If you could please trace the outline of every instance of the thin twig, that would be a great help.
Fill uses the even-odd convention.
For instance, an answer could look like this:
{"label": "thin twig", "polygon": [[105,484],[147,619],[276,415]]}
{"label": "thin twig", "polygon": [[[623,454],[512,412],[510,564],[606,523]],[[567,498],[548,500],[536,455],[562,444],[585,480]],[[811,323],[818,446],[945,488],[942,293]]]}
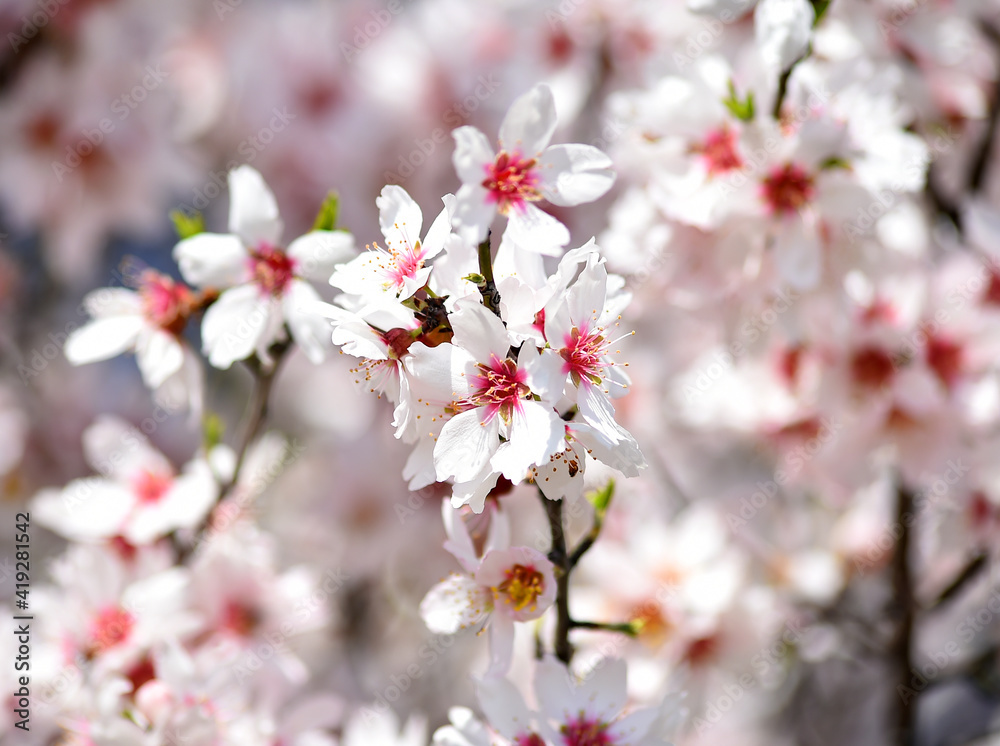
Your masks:
{"label": "thin twig", "polygon": [[557,589],[555,605],[557,616],[557,621],[553,645],[554,653],[559,660],[568,665],[573,657],[573,649],[568,637],[571,624],[568,602],[570,571],[563,522],[563,500],[549,500],[539,490],[539,496],[543,504],[550,525],[551,539],[549,559],[555,566]]}
{"label": "thin twig", "polygon": [[958,594],[966,585],[977,577],[988,565],[988,554],[978,554],[971,559],[957,576],[938,595],[925,609],[932,610],[944,605]]}
{"label": "thin twig", "polygon": [[896,522],[901,531],[892,559],[892,575],[893,609],[897,621],[896,632],[889,648],[890,664],[894,670],[895,686],[890,699],[893,714],[894,742],[897,746],[913,746],[916,697],[902,697],[902,693],[908,691],[912,672],[912,643],[915,609],[912,572],[910,562],[910,541],[914,523],[910,520],[913,514],[913,493],[904,485],[900,484],[897,489]]}

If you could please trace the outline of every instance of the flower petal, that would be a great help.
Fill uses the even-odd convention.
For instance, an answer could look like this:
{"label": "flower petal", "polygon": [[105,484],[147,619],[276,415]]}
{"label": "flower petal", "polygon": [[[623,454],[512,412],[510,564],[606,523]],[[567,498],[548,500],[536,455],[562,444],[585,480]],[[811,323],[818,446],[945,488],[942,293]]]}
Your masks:
{"label": "flower petal", "polygon": [[312,231],[294,240],[287,248],[287,255],[296,261],[296,274],[304,278],[327,282],[333,273],[336,265],[353,259],[356,255],[354,236],[346,231],[336,230],[334,231]]}
{"label": "flower petal", "polygon": [[499,131],[499,141],[502,149],[512,153],[516,151],[528,157],[533,157],[542,153],[551,139],[556,127],[557,119],[554,101],[550,88],[544,84],[540,84],[514,101],[504,118]]}
{"label": "flower petal", "polygon": [[177,243],[173,251],[173,257],[178,264],[183,277],[189,284],[201,287],[226,288],[245,282],[249,276],[249,255],[241,240],[237,236],[226,234],[201,233]]}
{"label": "flower petal", "polygon": [[261,296],[256,287],[249,285],[242,285],[225,291],[205,312],[202,327],[203,350],[214,367],[227,370],[235,361],[247,358],[255,351],[258,341],[269,328],[269,318],[275,310],[271,298]]}
{"label": "flower petal", "polygon": [[469,126],[464,126],[453,130],[452,135],[456,143],[456,148],[453,154],[453,164],[458,175],[463,184],[481,184],[486,176],[486,167],[493,163],[495,159],[495,153],[485,135],[475,127]]}
{"label": "flower petal", "polygon": [[492,610],[492,597],[488,590],[478,585],[469,575],[455,573],[431,588],[420,604],[421,616],[429,630],[437,634],[452,634],[479,623]]}
{"label": "flower petal", "polygon": [[573,206],[597,200],[609,190],[615,181],[615,172],[611,169],[612,161],[607,155],[595,147],[579,144],[566,144],[549,147],[540,159],[538,170],[542,177],[541,190],[546,199],[553,204],[563,206]]}
{"label": "flower petal", "polygon": [[446,422],[442,429],[434,448],[434,457],[435,467],[439,481],[444,481],[451,477],[457,482],[466,482],[472,479],[486,466],[499,444],[499,417],[493,417],[485,421],[485,408],[479,407],[456,415]]}
{"label": "flower petal", "polygon": [[260,243],[265,242],[275,246],[279,244],[283,227],[275,198],[258,171],[247,165],[243,165],[229,173],[230,204],[229,217],[229,231],[239,236],[247,246],[253,247]]}
{"label": "flower petal", "polygon": [[509,239],[522,248],[548,256],[558,256],[570,239],[569,231],[559,220],[532,204],[525,204],[521,210],[513,210],[509,216],[508,226],[503,239]]}
{"label": "flower petal", "polygon": [[[390,249],[395,248],[415,247],[419,241],[422,228],[422,212],[417,204],[403,188],[397,185],[385,185],[375,203],[379,209],[379,217],[380,227]],[[403,246],[398,246],[402,240]]]}
{"label": "flower petal", "polygon": [[141,316],[110,316],[96,319],[70,334],[64,345],[64,353],[70,364],[79,365],[109,359],[132,348],[146,323]]}
{"label": "flower petal", "polygon": [[184,356],[182,344],[174,335],[156,328],[149,333],[141,336],[136,348],[136,359],[145,383],[151,388],[157,388],[161,385],[171,376],[181,369],[184,361]]}
{"label": "flower petal", "polygon": [[286,289],[282,299],[283,313],[293,338],[313,364],[319,364],[325,359],[331,337],[327,321],[315,312],[315,306],[321,302],[318,293],[309,283],[299,280],[293,280]]}

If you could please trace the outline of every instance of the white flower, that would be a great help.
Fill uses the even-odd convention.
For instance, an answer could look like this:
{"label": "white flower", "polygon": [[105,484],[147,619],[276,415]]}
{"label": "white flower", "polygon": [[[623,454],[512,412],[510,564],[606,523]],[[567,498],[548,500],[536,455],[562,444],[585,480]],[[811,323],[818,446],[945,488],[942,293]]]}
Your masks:
{"label": "white flower", "polygon": [[454,573],[431,589],[420,604],[421,615],[430,630],[439,634],[453,634],[463,629],[490,627],[491,673],[498,675],[507,672],[511,661],[514,635],[514,623],[538,619],[554,602],[557,591],[553,565],[543,554],[529,547],[509,547],[509,525],[505,516],[499,511],[492,512],[490,532],[481,558],[477,555],[467,529],[459,514],[444,500],[441,506],[448,539],[444,546],[465,569],[465,573]]}
{"label": "white flower", "polygon": [[288,324],[292,337],[313,362],[320,362],[325,354],[326,322],[314,312],[320,299],[316,291],[304,278],[327,281],[335,265],[353,256],[353,236],[343,231],[314,231],[293,241],[286,249],[279,248],[282,228],[275,199],[259,173],[248,166],[242,166],[229,173],[230,196],[229,235],[202,233],[182,241],[175,247],[174,256],[186,281],[201,287],[224,288],[220,296],[206,311],[202,328],[203,348],[213,366],[224,369],[256,352],[260,360],[268,361],[267,349],[284,337],[284,323]]}
{"label": "white flower", "polygon": [[[194,389],[199,387],[200,371],[196,355],[180,336],[188,318],[200,301],[185,285],[153,270],[145,270],[138,277],[138,290],[119,288],[105,288],[89,293],[83,303],[94,320],[71,334],[66,341],[64,353],[71,364],[77,365],[109,359],[127,351],[134,351],[144,381],[151,389],[157,389],[177,374],[188,379]],[[192,397],[198,392],[191,390]]]}
{"label": "white flower", "polygon": [[101,417],[84,434],[84,447],[89,463],[105,476],[73,480],[61,490],[44,490],[35,498],[33,510],[39,521],[58,533],[73,540],[94,542],[120,537],[133,546],[148,544],[177,529],[197,527],[217,500],[218,486],[205,459],[194,459],[179,475],[165,457],[149,445],[138,430],[113,417]]}
{"label": "white flower", "polygon": [[557,123],[552,93],[546,85],[539,85],[513,102],[499,130],[499,151],[495,154],[484,134],[473,126],[463,126],[453,131],[456,144],[453,162],[463,185],[456,194],[455,226],[467,240],[478,243],[486,237],[487,230],[498,212],[508,218],[506,235],[517,244],[541,253],[556,254],[569,240],[568,231],[563,224],[532,204],[544,198],[557,206],[572,206],[596,200],[608,191],[614,182],[610,159],[598,149],[582,144],[549,145]]}
{"label": "white flower", "polygon": [[329,283],[348,293],[365,297],[376,297],[387,294],[402,301],[410,297],[426,284],[432,269],[424,264],[442,251],[451,232],[451,212],[446,206],[433,222],[424,241],[419,240],[423,217],[419,207],[402,187],[389,185],[384,187],[376,202],[380,211],[380,225],[386,244],[386,249],[375,245],[346,264],[338,265]]}
{"label": "white flower", "polygon": [[[436,403],[452,415],[442,426],[433,449],[433,461],[438,481],[468,482],[489,467],[516,483],[522,481],[531,465],[545,460],[562,447],[563,425],[552,406],[553,400],[561,395],[561,389],[549,391],[550,382],[558,375],[559,360],[550,355],[543,357],[532,344],[523,344],[516,361],[509,357],[510,342],[502,322],[483,306],[473,303],[449,315],[454,334],[451,342],[431,348],[419,343],[413,344],[403,364],[415,389],[419,383]],[[417,408],[421,405],[412,401],[415,394],[411,390],[409,408]]]}

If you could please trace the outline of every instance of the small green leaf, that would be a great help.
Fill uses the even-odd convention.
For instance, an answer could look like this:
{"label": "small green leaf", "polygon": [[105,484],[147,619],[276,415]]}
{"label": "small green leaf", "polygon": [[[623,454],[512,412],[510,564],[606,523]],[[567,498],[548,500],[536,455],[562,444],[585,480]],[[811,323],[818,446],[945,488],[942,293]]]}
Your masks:
{"label": "small green leaf", "polygon": [[749,92],[745,99],[741,100],[737,95],[733,81],[731,79],[728,85],[730,94],[728,98],[723,99],[723,103],[733,115],[733,116],[742,121],[749,121],[753,119],[755,115],[755,107],[753,93]]}
{"label": "small green leaf", "polygon": [[323,230],[330,231],[335,230],[339,215],[339,194],[335,191],[330,191],[321,206],[313,225],[313,230]]}
{"label": "small green leaf", "polygon": [[814,7],[815,13],[813,27],[817,26],[830,6],[832,0],[811,0]]}
{"label": "small green leaf", "polygon": [[225,429],[224,422],[218,414],[210,412],[205,415],[203,422],[203,437],[206,450],[210,450],[220,443]]}
{"label": "small green leaf", "polygon": [[615,484],[613,478],[602,488],[594,491],[587,494],[587,499],[593,506],[597,514],[601,516],[606,512],[614,494]]}
{"label": "small green leaf", "polygon": [[183,240],[204,232],[205,228],[204,219],[200,212],[196,212],[189,214],[181,210],[174,210],[170,212],[170,218],[179,237]]}
{"label": "small green leaf", "polygon": [[846,159],[836,156],[832,156],[821,162],[820,167],[821,170],[836,169],[840,169],[851,170],[851,165]]}
{"label": "small green leaf", "polygon": [[484,276],[480,274],[476,273],[472,273],[462,278],[462,279],[477,285],[481,285],[485,284],[486,280]]}

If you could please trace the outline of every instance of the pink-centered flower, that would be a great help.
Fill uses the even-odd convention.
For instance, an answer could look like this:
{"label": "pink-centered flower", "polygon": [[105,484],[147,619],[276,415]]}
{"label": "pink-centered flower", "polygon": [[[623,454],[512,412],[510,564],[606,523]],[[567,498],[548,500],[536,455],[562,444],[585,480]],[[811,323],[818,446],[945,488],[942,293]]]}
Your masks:
{"label": "pink-centered flower", "polygon": [[314,311],[321,298],[307,280],[327,281],[336,264],[353,256],[353,236],[343,231],[314,231],[299,238],[283,249],[280,242],[283,226],[274,196],[259,173],[248,166],[242,166],[229,173],[230,193],[229,234],[201,233],[178,243],[173,253],[186,280],[200,287],[219,289],[221,294],[205,313],[202,328],[203,349],[213,367],[226,368],[256,352],[262,360],[268,360],[267,348],[285,337],[286,323],[293,338],[313,362],[320,362],[325,356],[327,325]]}
{"label": "pink-centered flower", "polygon": [[456,145],[453,161],[462,185],[456,195],[456,206],[453,221],[458,232],[469,242],[478,243],[486,237],[487,230],[498,212],[509,220],[505,237],[524,249],[556,256],[569,241],[569,233],[563,224],[533,204],[544,199],[557,206],[571,206],[594,201],[607,192],[615,181],[610,159],[597,148],[579,144],[548,146],[557,125],[553,95],[547,85],[538,85],[511,105],[499,129],[499,150],[495,152],[482,132],[470,125],[453,131]]}

